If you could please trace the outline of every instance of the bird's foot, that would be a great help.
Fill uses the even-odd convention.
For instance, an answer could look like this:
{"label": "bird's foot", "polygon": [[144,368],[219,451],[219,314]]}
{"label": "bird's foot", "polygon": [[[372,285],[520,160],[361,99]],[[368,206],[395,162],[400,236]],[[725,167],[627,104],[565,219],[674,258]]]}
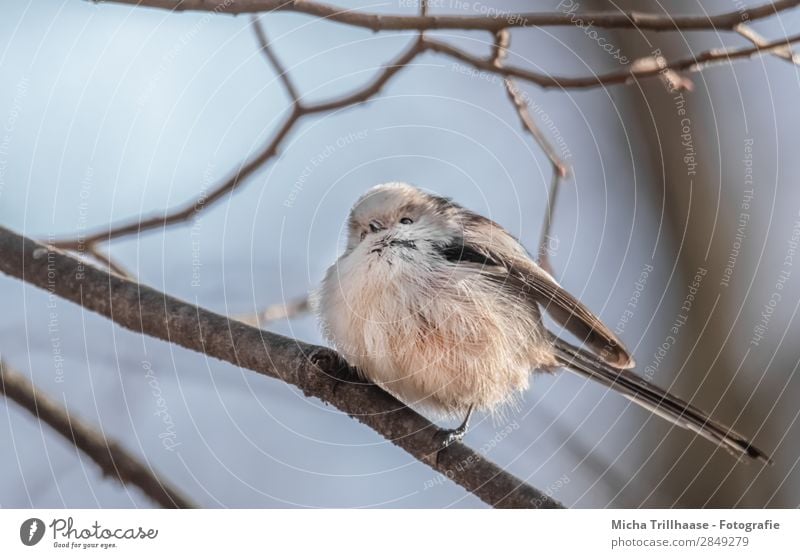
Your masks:
{"label": "bird's foot", "polygon": [[365,383],[360,378],[356,370],[348,364],[344,358],[335,351],[325,348],[321,348],[310,355],[310,360],[324,373],[333,379],[332,393],[335,395],[339,387],[346,384],[357,383]]}
{"label": "bird's foot", "polygon": [[434,434],[434,441],[440,445],[436,455],[436,462],[438,466],[440,453],[453,444],[462,440],[468,429],[470,419],[473,412],[474,407],[472,404],[468,409],[465,417],[462,423],[455,429],[439,430]]}
{"label": "bird's foot", "polygon": [[459,427],[455,429],[439,430],[434,434],[434,441],[438,448],[436,449],[435,462],[438,467],[441,454],[451,445],[462,440],[466,432],[466,428]]}
{"label": "bird's foot", "polygon": [[434,436],[435,441],[439,444],[441,450],[446,448],[454,443],[459,442],[462,440],[466,433],[466,428],[459,427],[454,429],[438,430]]}

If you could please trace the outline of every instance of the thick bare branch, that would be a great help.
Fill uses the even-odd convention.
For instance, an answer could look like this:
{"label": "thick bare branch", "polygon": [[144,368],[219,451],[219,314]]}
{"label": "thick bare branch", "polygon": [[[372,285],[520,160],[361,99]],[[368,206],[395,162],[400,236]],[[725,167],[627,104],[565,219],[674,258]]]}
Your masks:
{"label": "thick bare branch", "polygon": [[107,438],[85,423],[73,416],[64,408],[43,394],[22,374],[12,369],[0,359],[0,392],[49,426],[97,464],[106,476],[116,479],[122,484],[134,485],[141,489],[146,495],[163,508],[192,508],[196,507],[189,499],[161,479],[152,468],[142,463],[113,440]]}
{"label": "thick bare branch", "polygon": [[753,21],[771,16],[800,4],[800,0],[780,0],[741,10],[736,10],[712,16],[706,15],[676,15],[633,12],[583,12],[571,11],[553,12],[499,13],[495,15],[387,15],[360,11],[309,0],[98,0],[102,2],[110,2],[165,9],[173,11],[199,11],[229,14],[235,14],[282,11],[301,13],[375,31],[452,29],[497,31],[504,28],[521,27],[572,26],[578,21],[591,22],[594,27],[663,31],[712,30],[730,30],[743,21]]}
{"label": "thick bare branch", "polygon": [[500,468],[461,443],[457,443],[440,452],[436,436],[439,431],[437,427],[376,386],[353,380],[353,374],[334,351],[252,327],[83,263],[78,259],[0,227],[0,271],[39,287],[110,319],[122,327],[152,336],[291,384],[299,388],[306,396],[319,398],[373,429],[385,438],[495,507],[560,507],[559,503]]}

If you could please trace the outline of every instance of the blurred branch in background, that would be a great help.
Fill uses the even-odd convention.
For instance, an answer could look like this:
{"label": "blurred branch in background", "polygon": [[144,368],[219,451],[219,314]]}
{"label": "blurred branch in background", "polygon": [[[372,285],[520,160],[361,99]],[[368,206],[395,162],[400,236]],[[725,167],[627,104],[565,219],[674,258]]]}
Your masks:
{"label": "blurred branch in background", "polygon": [[628,68],[603,74],[594,74],[583,77],[554,76],[529,70],[521,67],[504,66],[500,68],[496,67],[491,57],[478,57],[443,42],[431,40],[426,41],[427,49],[452,57],[483,71],[495,73],[505,77],[513,77],[533,83],[543,88],[582,89],[612,85],[631,84],[636,80],[660,76],[664,71],[683,71],[696,72],[715,64],[727,64],[733,61],[747,59],[757,55],[767,54],[786,49],[790,44],[800,41],[800,34],[790,36],[747,48],[733,49],[712,49],[678,60],[656,65],[632,65]]}
{"label": "blurred branch in background", "polygon": [[[734,28],[737,33],[750,41],[753,45],[763,47],[769,42],[758,33],[750,27],[744,24],[739,24]],[[800,65],[800,57],[793,52],[792,48],[786,46],[772,51],[772,55],[785,60],[796,65]]]}
{"label": "blurred branch in background", "polygon": [[105,476],[115,479],[124,485],[133,485],[138,487],[151,499],[163,508],[192,508],[196,507],[188,498],[160,478],[153,469],[128,452],[115,441],[111,440],[82,421],[70,415],[68,410],[41,393],[39,389],[21,373],[14,370],[0,359],[0,393],[16,403],[35,417],[49,426],[98,465]]}
{"label": "blurred branch in background", "polygon": [[293,105],[296,106],[300,103],[300,95],[298,90],[287,71],[275,53],[266,35],[266,33],[258,17],[252,15],[251,20],[255,35],[261,49],[269,63],[280,79]]}
{"label": "blurred branch in background", "polygon": [[[208,194],[179,206],[167,210],[162,214],[144,218],[136,218],[116,224],[111,224],[107,229],[82,237],[59,240],[54,243],[56,247],[80,253],[91,252],[98,243],[155,229],[186,223],[197,214],[235,191],[238,186],[276,156],[282,143],[299,122],[307,116],[325,113],[360,104],[378,94],[390,79],[419,55],[423,49],[419,42],[415,42],[393,61],[385,65],[379,73],[368,83],[344,95],[310,104],[294,103],[289,115],[257,154],[241,163],[224,181],[210,190]],[[272,52],[267,42],[261,46],[274,68],[282,76],[281,80],[293,100],[296,93],[291,81]],[[258,35],[260,40],[267,40],[262,29]],[[257,30],[260,25],[257,20],[253,22]]]}
{"label": "blurred branch in background", "polygon": [[[800,40],[800,34],[742,49],[716,49],[703,52],[694,56],[661,65],[646,65],[640,68],[584,77],[561,77],[538,73],[522,68],[496,64],[493,55],[483,58],[472,55],[449,44],[420,35],[409,47],[394,60],[386,65],[371,82],[343,96],[306,105],[300,97],[294,104],[289,116],[262,149],[253,157],[245,161],[223,182],[211,190],[208,195],[167,210],[162,214],[115,223],[84,238],[66,238],[53,243],[57,247],[74,251],[84,252],[100,242],[187,222],[196,214],[234,191],[240,184],[273,159],[284,140],[294,129],[296,124],[305,117],[357,105],[368,100],[379,93],[389,80],[410,64],[423,52],[430,51],[447,55],[482,70],[508,78],[518,78],[544,87],[581,88],[631,83],[635,80],[658,76],[669,70],[678,71],[698,71],[713,63],[726,63],[760,54],[780,51],[792,43]],[[189,10],[189,6],[211,11],[223,11],[243,4],[234,2],[154,2],[142,3],[135,4]],[[292,99],[299,95],[267,43],[261,45]],[[770,4],[770,13],[797,5],[799,1]],[[762,8],[752,14],[751,19],[768,15]],[[499,19],[502,24],[491,29],[503,29],[510,26],[506,19]],[[697,29],[706,29],[699,23],[714,19],[697,17]],[[311,2],[285,4],[294,7],[313,5]],[[741,23],[741,12],[737,12],[737,23]],[[283,4],[268,3],[272,9]],[[262,30],[259,36],[260,41],[266,38]],[[729,23],[727,14],[722,23]],[[643,18],[653,24],[653,18]],[[681,24],[680,18],[674,20]]]}
{"label": "blurred branch in background", "polygon": [[236,14],[280,11],[301,13],[348,25],[369,29],[373,31],[454,29],[463,30],[483,30],[493,32],[507,28],[520,27],[570,26],[575,24],[576,17],[592,22],[594,27],[664,31],[709,30],[731,30],[743,20],[756,20],[771,16],[778,12],[799,5],[800,0],[783,0],[712,16],[706,15],[691,15],[649,14],[636,11],[596,12],[579,12],[569,9],[563,12],[534,12],[518,13],[501,11],[495,15],[427,15],[413,16],[370,13],[310,0],[94,0],[100,2],[119,3],[165,9],[173,11],[202,11],[223,14]]}
{"label": "blurred branch in background", "polygon": [[[509,99],[516,110],[524,130],[530,134],[547,157],[553,168],[553,174],[548,196],[537,255],[539,263],[543,269],[552,275],[554,274],[549,257],[548,243],[550,239],[555,206],[561,180],[568,175],[568,168],[538,126],[530,113],[528,100],[512,78],[506,77],[503,82]],[[501,69],[510,44],[510,33],[508,29],[502,29],[495,34],[495,44],[492,58],[495,66]]]}
{"label": "blurred branch in background", "polygon": [[[376,96],[391,79],[423,53],[429,51],[446,55],[480,70],[503,76],[508,96],[515,106],[524,126],[532,135],[551,161],[554,171],[538,256],[544,268],[553,271],[547,256],[547,245],[559,185],[567,170],[536,126],[527,109],[527,104],[513,78],[530,82],[545,88],[577,89],[618,84],[629,84],[638,79],[659,76],[674,87],[689,89],[692,82],[676,73],[680,71],[698,71],[713,63],[727,63],[765,53],[786,57],[791,43],[800,41],[799,34],[769,43],[741,23],[763,18],[800,4],[800,0],[785,1],[713,16],[681,16],[629,13],[500,14],[496,17],[474,16],[429,16],[425,2],[420,2],[420,16],[387,16],[348,11],[315,2],[233,1],[174,2],[154,0],[145,2],[121,0],[125,3],[177,10],[200,10],[218,13],[234,13],[272,11],[297,11],[344,23],[358,24],[375,30],[400,29],[483,29],[505,38],[505,46],[482,58],[443,42],[426,37],[421,31],[415,41],[393,61],[385,65],[372,81],[342,96],[306,105],[291,78],[275,53],[258,19],[253,16],[252,23],[259,46],[283,85],[292,103],[289,115],[255,156],[244,161],[222,182],[205,195],[176,207],[168,208],[161,214],[110,224],[106,228],[86,236],[57,240],[54,246],[93,258],[119,275],[127,276],[125,269],[97,248],[101,242],[187,222],[200,212],[235,191],[237,187],[274,158],[286,138],[305,117],[355,106]],[[709,29],[734,31],[748,38],[754,46],[741,49],[714,49],[670,63],[662,57],[644,57],[621,71],[583,77],[557,77],[503,64],[509,41],[508,28],[521,26],[574,25],[577,16],[599,27],[663,30]]]}
{"label": "blurred branch in background", "polygon": [[252,327],[83,263],[78,259],[0,227],[0,271],[46,290],[103,316],[124,327],[294,385],[307,397],[315,397],[333,406],[374,430],[391,442],[494,507],[533,508],[558,508],[561,504],[507,472],[463,444],[455,443],[440,451],[440,430],[426,419],[400,402],[377,386],[359,381],[336,352]]}
{"label": "blurred branch in background", "polygon": [[[715,114],[717,101],[734,95],[725,90],[721,97],[715,97],[714,77],[704,81],[701,94],[689,96],[668,87],[655,87],[652,82],[620,91],[618,102],[631,135],[638,137],[650,156],[642,159],[641,172],[653,176],[648,182],[656,188],[648,195],[662,205],[666,231],[671,230],[676,252],[667,254],[669,281],[680,287],[679,297],[684,297],[682,285],[691,284],[698,269],[707,270],[708,277],[722,272],[729,248],[725,234],[731,231],[730,215],[720,207],[723,194],[721,177],[714,172],[727,164],[735,168],[740,158],[734,155],[729,163],[717,148],[719,128],[712,124],[711,115]],[[696,444],[687,445],[668,436],[642,456],[643,462],[608,505],[616,505],[631,494],[638,495],[643,506],[728,508],[753,505],[752,493],[747,493],[755,480],[770,494],[776,485],[776,468],[765,468],[756,475],[709,452]],[[663,370],[665,383],[688,392],[697,405],[731,416],[734,423],[741,418],[744,411],[757,408],[757,404],[749,405],[753,392],[746,393],[746,381],[733,381],[737,374],[746,372],[733,356],[736,348],[729,338],[731,327],[730,318],[722,309],[727,302],[718,294],[707,292],[693,300],[692,314],[698,318],[688,320],[683,339],[676,343],[673,366]],[[711,146],[691,173],[687,173],[686,144],[668,140],[686,134],[686,124],[695,141]],[[617,32],[612,35],[614,43],[630,56],[647,56],[652,49],[629,34]],[[660,50],[667,52],[691,46],[686,37],[672,35],[661,42]],[[758,47],[771,44],[740,23],[732,28]],[[791,55],[789,46],[777,47],[773,41],[769,54],[783,58]],[[750,427],[767,439],[775,437],[763,421]],[[656,465],[656,470],[645,483],[640,477],[649,462]],[[725,184],[727,195],[738,197],[737,183]]]}

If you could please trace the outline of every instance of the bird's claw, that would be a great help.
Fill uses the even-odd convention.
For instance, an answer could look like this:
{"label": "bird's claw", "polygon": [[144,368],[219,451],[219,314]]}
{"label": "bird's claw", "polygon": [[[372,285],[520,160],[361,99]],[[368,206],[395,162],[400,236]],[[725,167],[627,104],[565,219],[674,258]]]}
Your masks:
{"label": "bird's claw", "polygon": [[435,439],[440,445],[440,449],[444,449],[457,442],[462,441],[467,429],[457,428],[456,429],[440,430],[435,434]]}
{"label": "bird's claw", "polygon": [[434,440],[439,446],[436,451],[435,462],[438,467],[439,464],[439,460],[441,453],[447,449],[451,445],[462,440],[466,432],[466,428],[455,428],[457,429],[439,430],[434,434]]}
{"label": "bird's claw", "polygon": [[363,383],[360,379],[357,372],[347,362],[344,358],[335,351],[325,348],[320,348],[311,355],[310,358],[314,365],[331,377],[334,381],[332,388],[333,395],[335,395],[339,387],[344,384],[355,383]]}

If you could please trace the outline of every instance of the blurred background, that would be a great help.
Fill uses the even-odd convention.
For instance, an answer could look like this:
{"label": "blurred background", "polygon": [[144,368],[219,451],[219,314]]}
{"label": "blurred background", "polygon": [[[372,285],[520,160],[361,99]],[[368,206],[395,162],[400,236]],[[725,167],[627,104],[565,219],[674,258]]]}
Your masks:
{"label": "blurred background", "polygon": [[[522,83],[536,121],[571,169],[560,196],[549,250],[558,279],[616,330],[637,357],[638,371],[747,435],[775,458],[774,467],[743,463],[603,389],[568,373],[536,377],[522,404],[502,421],[480,416],[464,441],[507,469],[571,507],[795,507],[800,505],[800,391],[797,311],[800,304],[800,270],[792,269],[800,229],[798,67],[773,55],[693,72],[694,92],[671,93],[659,79],[578,91],[544,90]],[[200,196],[262,146],[292,106],[258,47],[249,18],[158,10],[71,0],[5,1],[0,27],[0,223],[42,240],[94,231],[112,221],[151,214]],[[243,315],[307,295],[342,249],[344,220],[354,200],[373,184],[400,179],[449,197],[499,222],[535,251],[552,171],[547,158],[524,131],[499,79],[476,76],[448,58],[427,53],[393,79],[380,95],[363,105],[302,121],[276,158],[236,192],[185,225],[121,239],[103,247],[144,283],[224,314]],[[367,428],[287,385],[131,332],[16,280],[0,275],[0,354],[43,391],[144,459],[203,507],[476,507],[484,504]],[[153,504],[137,490],[102,477],[99,468],[30,414],[6,400],[0,402],[0,507],[148,507]],[[275,50],[308,100],[328,98],[364,83],[415,36],[409,32],[376,33],[296,14],[278,13],[261,17]],[[621,64],[578,27],[514,29],[510,61],[548,74],[581,75],[620,69]],[[665,33],[596,29],[631,60],[660,50],[670,60],[722,46],[748,47],[749,42],[732,32]],[[579,10],[633,9],[656,13],[722,13],[760,2],[585,2]],[[431,13],[481,14],[484,9],[563,11],[557,2],[444,2],[431,2]],[[751,24],[771,40],[800,30],[800,8]],[[307,341],[323,342],[313,315],[267,324],[269,329]],[[488,32],[431,32],[473,53],[486,55],[491,44]],[[379,12],[414,14],[418,6],[395,0],[377,6],[358,0],[337,3]]]}

